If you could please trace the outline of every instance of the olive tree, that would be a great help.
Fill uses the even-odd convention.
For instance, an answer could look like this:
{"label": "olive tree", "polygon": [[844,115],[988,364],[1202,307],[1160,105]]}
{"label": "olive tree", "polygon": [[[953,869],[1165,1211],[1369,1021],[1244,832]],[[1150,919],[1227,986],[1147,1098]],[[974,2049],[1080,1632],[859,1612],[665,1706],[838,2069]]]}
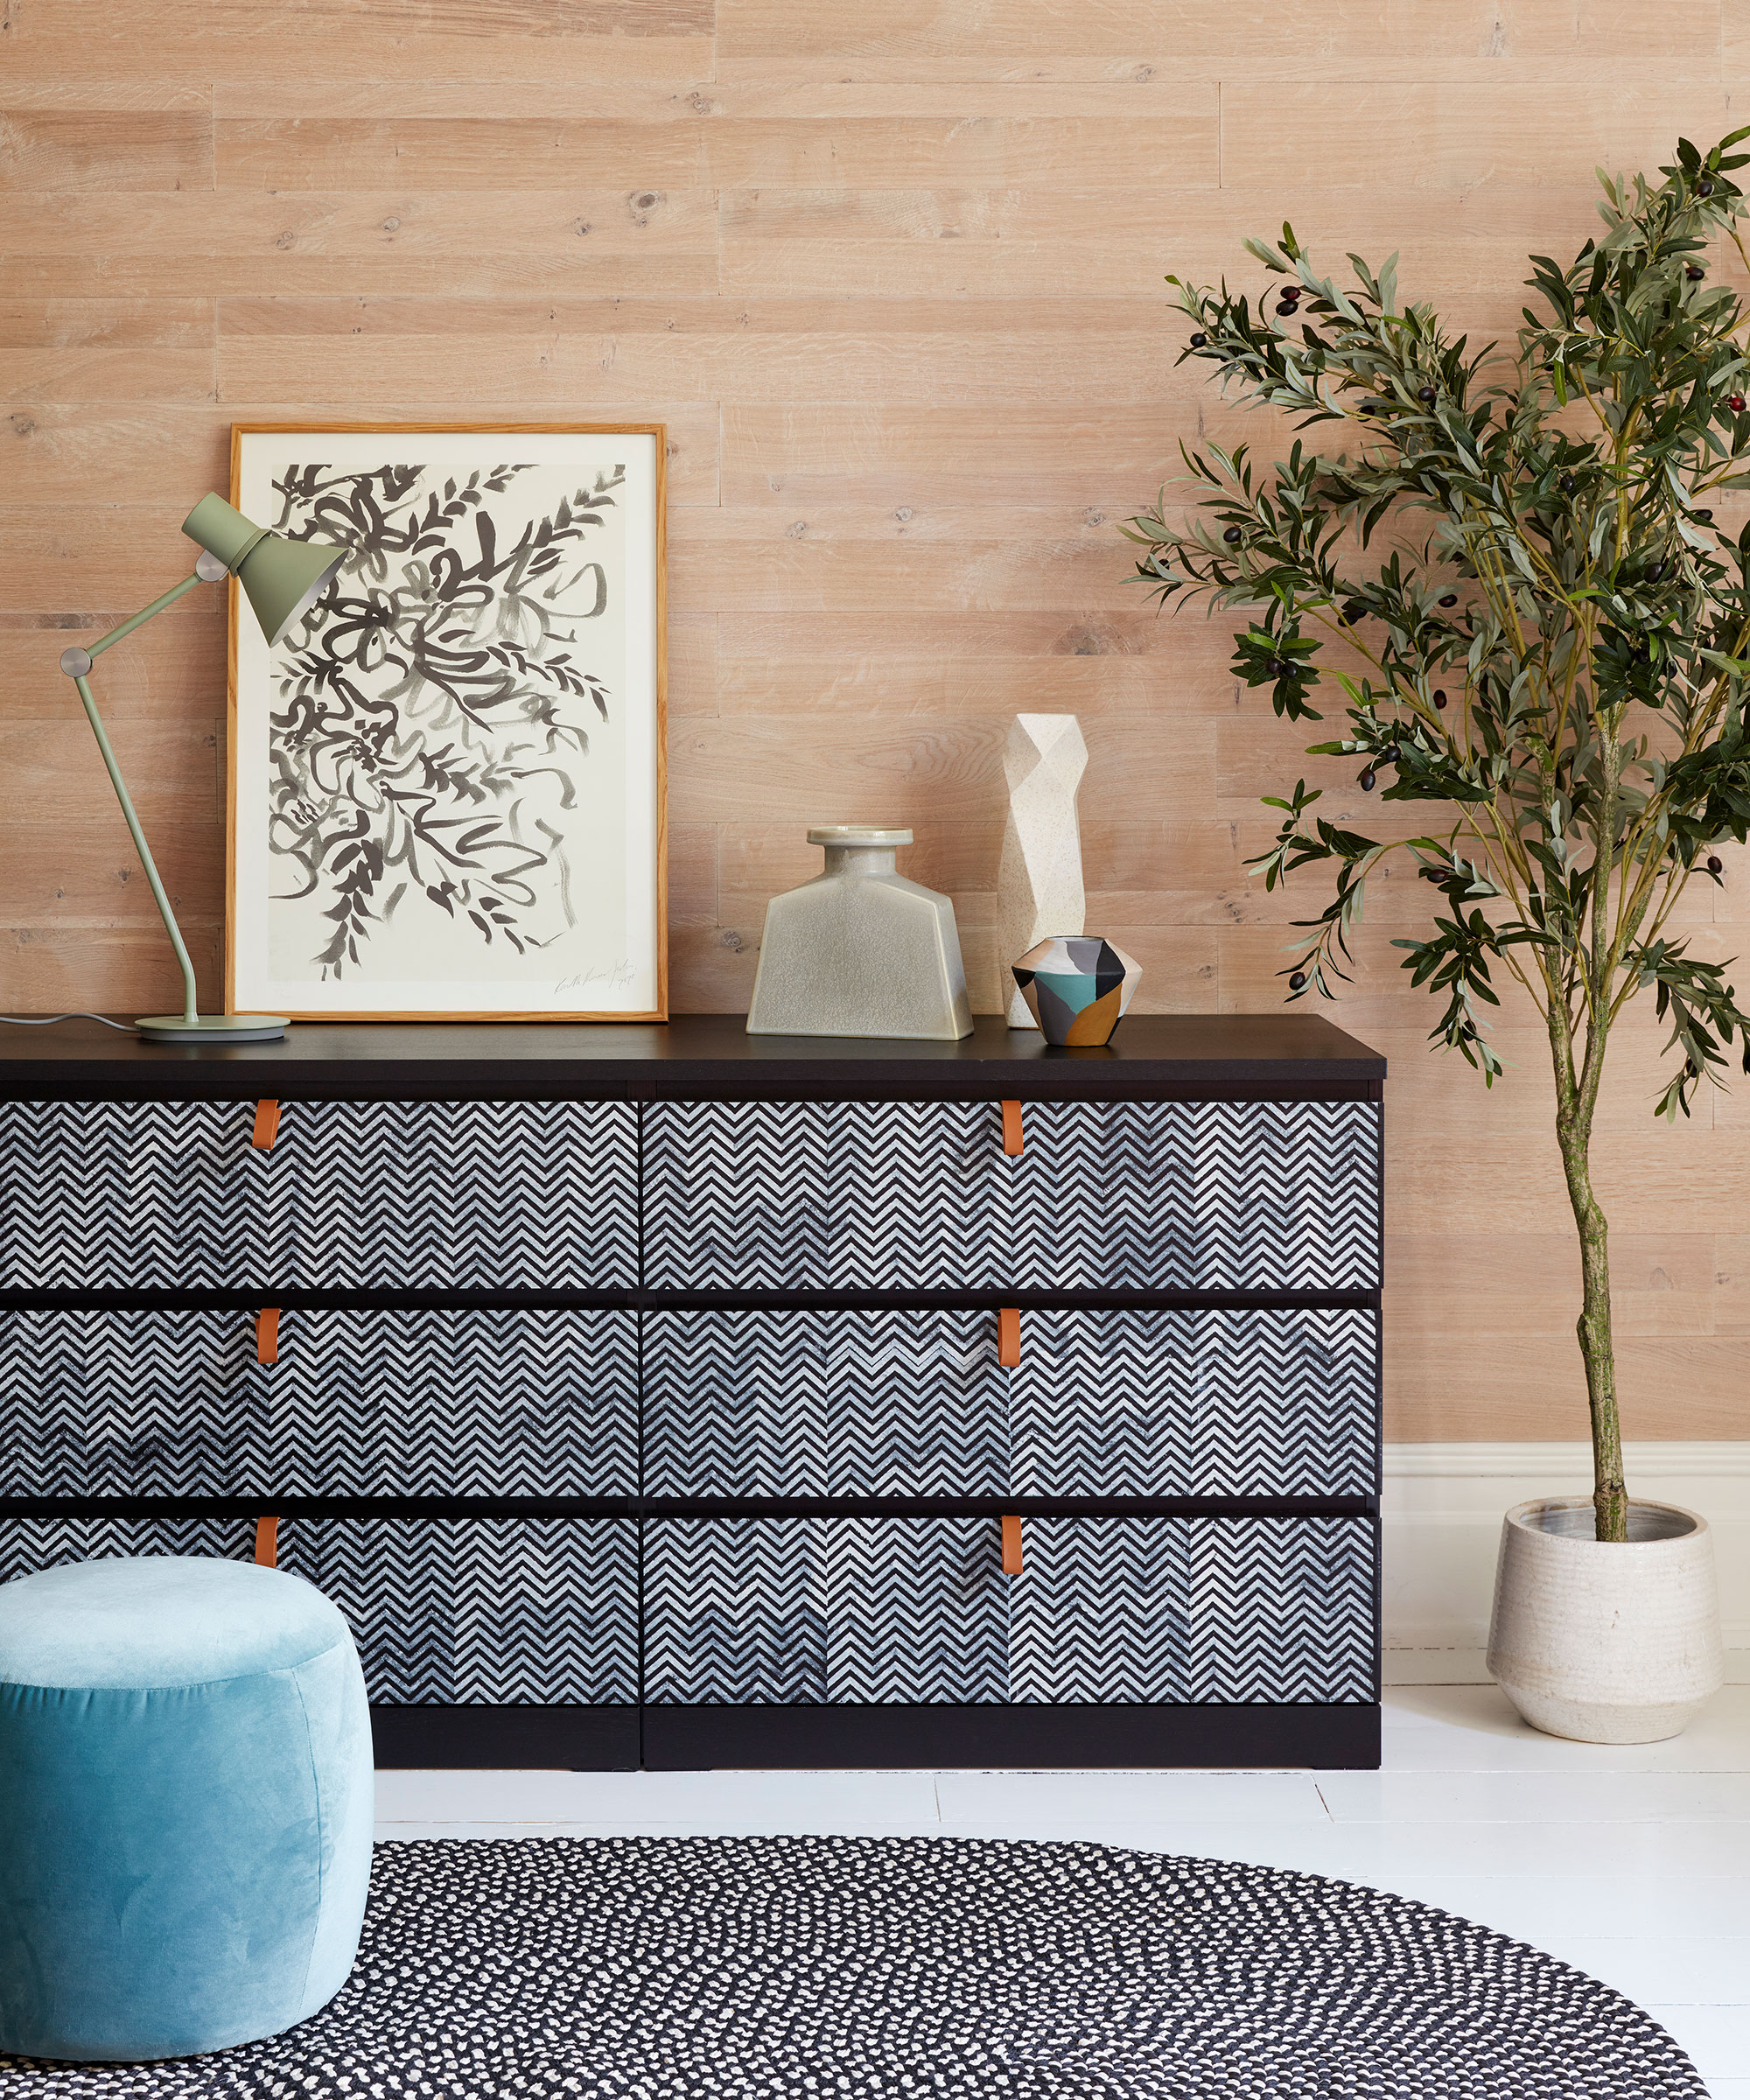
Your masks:
{"label": "olive tree", "polygon": [[1689,880],[1720,881],[1718,844],[1750,830],[1750,744],[1743,715],[1750,668],[1750,525],[1734,536],[1709,500],[1750,485],[1745,305],[1712,267],[1727,243],[1745,262],[1736,147],[1749,127],[1704,154],[1684,140],[1659,183],[1600,177],[1602,230],[1566,265],[1534,255],[1516,347],[1470,349],[1427,304],[1400,303],[1394,256],[1376,272],[1352,254],[1352,282],[1321,276],[1293,234],[1244,244],[1268,277],[1260,295],[1167,279],[1193,328],[1181,356],[1209,363],[1228,393],[1320,433],[1266,469],[1243,446],[1183,448],[1192,495],[1131,519],[1139,576],[1158,599],[1244,610],[1233,668],[1288,720],[1322,720],[1311,696],[1327,682],[1345,700],[1346,734],[1307,748],[1354,760],[1362,789],[1428,807],[1418,836],[1379,840],[1324,819],[1305,780],[1269,804],[1283,813],[1276,844],[1255,863],[1270,888],[1313,864],[1327,866],[1333,890],[1318,918],[1298,920],[1287,995],[1335,997],[1370,877],[1390,853],[1409,854],[1429,888],[1428,930],[1396,944],[1413,980],[1445,1001],[1432,1038],[1494,1082],[1503,1069],[1486,1016],[1509,983],[1543,1015],[1555,1075],[1556,1133],[1578,1236],[1582,1286],[1578,1332],[1591,1405],[1598,1538],[1628,1536],[1605,1215],[1592,1186],[1590,1143],[1613,1031],[1628,1000],[1652,993],[1675,1065],[1655,1112],[1687,1115],[1699,1082],[1718,1083],[1733,1046],[1750,1071],[1750,1024],[1721,963],[1696,956],[1670,922]]}

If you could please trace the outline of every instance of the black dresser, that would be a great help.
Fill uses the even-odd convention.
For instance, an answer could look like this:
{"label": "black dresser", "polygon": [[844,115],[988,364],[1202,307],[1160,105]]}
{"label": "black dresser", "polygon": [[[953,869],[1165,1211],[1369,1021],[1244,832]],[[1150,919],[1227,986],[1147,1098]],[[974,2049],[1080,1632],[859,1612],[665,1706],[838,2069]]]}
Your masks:
{"label": "black dresser", "polygon": [[1382,1060],[1316,1017],[1130,1018],[1110,1049],[1063,1052],[989,1018],[959,1045],[747,1038],[739,1017],[684,1017],[664,1027],[297,1026],[280,1046],[157,1049],[85,1023],[0,1039],[0,1579],[100,1553],[271,1554],[345,1608],[365,1659],[382,1764],[587,1767],[1377,1764]]}

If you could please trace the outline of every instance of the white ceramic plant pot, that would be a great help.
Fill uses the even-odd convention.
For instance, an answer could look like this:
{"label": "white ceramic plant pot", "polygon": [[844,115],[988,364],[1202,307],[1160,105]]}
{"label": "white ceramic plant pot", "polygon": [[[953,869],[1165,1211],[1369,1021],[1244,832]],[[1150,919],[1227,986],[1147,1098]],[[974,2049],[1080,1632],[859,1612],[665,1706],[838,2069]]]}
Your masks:
{"label": "white ceramic plant pot", "polygon": [[1558,1736],[1604,1744],[1639,1743],[1676,1736],[1695,1718],[1723,1681],[1723,1655],[1711,1535],[1704,1519],[1672,1505],[1630,1502],[1628,1544],[1599,1544],[1593,1534],[1593,1507],[1589,1498],[1572,1497],[1525,1502],[1508,1512],[1503,1521],[1488,1657],[1488,1668],[1520,1713],[1536,1727]]}

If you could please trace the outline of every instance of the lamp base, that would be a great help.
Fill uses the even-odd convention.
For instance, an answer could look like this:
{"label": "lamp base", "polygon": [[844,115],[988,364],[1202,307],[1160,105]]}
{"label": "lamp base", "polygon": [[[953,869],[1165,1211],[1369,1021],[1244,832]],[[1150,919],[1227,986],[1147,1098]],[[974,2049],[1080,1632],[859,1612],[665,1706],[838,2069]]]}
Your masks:
{"label": "lamp base", "polygon": [[285,1018],[255,1014],[199,1015],[192,1024],[180,1015],[139,1018],[136,1024],[142,1040],[172,1045],[243,1044],[281,1040],[290,1023]]}

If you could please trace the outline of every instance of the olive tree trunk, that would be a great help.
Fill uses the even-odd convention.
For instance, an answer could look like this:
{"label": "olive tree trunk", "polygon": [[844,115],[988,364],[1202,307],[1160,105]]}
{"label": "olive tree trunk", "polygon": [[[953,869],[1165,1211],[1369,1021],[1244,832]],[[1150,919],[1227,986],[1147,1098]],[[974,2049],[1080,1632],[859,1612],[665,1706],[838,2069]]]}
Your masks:
{"label": "olive tree trunk", "polygon": [[1606,1031],[1588,1039],[1584,1068],[1576,1074],[1565,1015],[1552,1010],[1549,1017],[1558,1092],[1557,1133],[1581,1251],[1582,1305],[1576,1329],[1586,1375],[1593,1455],[1595,1536],[1602,1543],[1627,1543],[1628,1494],[1624,1477],[1612,1326],[1607,1221],[1591,1185],[1589,1152]]}

